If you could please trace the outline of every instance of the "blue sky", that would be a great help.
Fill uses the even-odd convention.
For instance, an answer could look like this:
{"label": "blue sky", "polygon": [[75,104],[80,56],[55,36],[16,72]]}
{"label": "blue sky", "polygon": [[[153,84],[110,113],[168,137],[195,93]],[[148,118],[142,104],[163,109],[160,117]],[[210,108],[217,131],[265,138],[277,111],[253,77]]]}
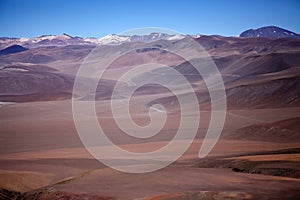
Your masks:
{"label": "blue sky", "polygon": [[92,37],[101,37],[110,33],[119,33],[129,29],[145,27],[160,27],[172,29],[185,34],[193,34],[197,33],[210,35],[215,34],[227,36],[234,36],[249,28],[256,28],[268,25],[276,25],[295,32],[300,33],[300,0],[261,0],[243,1],[229,0],[217,1],[187,0],[183,1],[169,0],[99,0],[95,1],[83,0],[79,1],[73,0],[0,0],[0,36],[19,37],[33,37],[48,34],[57,34],[66,33],[73,36]]}

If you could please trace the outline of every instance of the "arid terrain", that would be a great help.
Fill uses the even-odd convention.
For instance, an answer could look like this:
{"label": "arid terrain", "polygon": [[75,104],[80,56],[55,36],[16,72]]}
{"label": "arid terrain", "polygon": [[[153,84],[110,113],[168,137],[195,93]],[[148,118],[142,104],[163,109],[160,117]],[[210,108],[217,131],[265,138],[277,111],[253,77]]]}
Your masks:
{"label": "arid terrain", "polygon": [[[49,44],[49,40],[36,44],[18,44],[27,48],[16,47],[10,40],[9,46],[2,40],[1,47],[10,49],[2,50],[0,56],[0,199],[116,199],[127,200],[240,199],[300,199],[300,40],[285,38],[277,39],[210,36],[202,36],[193,39],[208,52],[218,68],[224,81],[227,99],[227,110],[225,123],[221,136],[216,145],[207,157],[199,159],[198,154],[209,124],[211,116],[210,98],[203,77],[193,69],[190,63],[175,54],[163,51],[167,48],[190,51],[189,46],[185,44],[185,39],[173,40],[158,40],[145,43],[139,42],[130,42],[117,45],[101,45],[97,47],[100,53],[100,60],[112,57],[118,52],[136,48],[113,62],[105,72],[94,93],[85,90],[85,95],[73,94],[73,86],[78,69],[86,57],[96,46],[91,43],[61,42],[57,39],[55,45]],[[176,96],[166,88],[151,84],[146,85],[136,90],[130,101],[130,110],[133,120],[141,126],[150,123],[148,110],[152,104],[161,104],[165,109],[168,117],[164,128],[155,136],[145,139],[138,139],[122,133],[115,123],[110,106],[113,90],[118,82],[124,90],[132,85],[118,81],[126,71],[148,63],[160,63],[175,69],[190,82],[199,102],[200,114],[199,128],[196,138],[190,147],[178,160],[167,167],[154,172],[138,174],[125,173],[109,168],[92,157],[81,142],[74,123],[72,111],[72,97],[82,102],[95,100],[95,107],[99,123],[111,141],[123,149],[134,152],[147,152],[156,150],[164,146],[174,137],[180,121],[180,109]],[[168,71],[152,70],[137,75],[129,81],[133,84],[143,80],[153,81],[156,76],[167,82],[176,84],[177,77]],[[88,77],[82,77],[78,84],[84,88],[94,81]],[[195,117],[191,111],[183,114],[192,122]],[[98,146],[99,151],[106,152],[107,146]],[[139,165],[139,160],[133,160],[129,165]],[[84,120],[90,120],[88,114]],[[181,95],[189,95],[183,91]],[[190,106],[187,101],[186,108]]]}

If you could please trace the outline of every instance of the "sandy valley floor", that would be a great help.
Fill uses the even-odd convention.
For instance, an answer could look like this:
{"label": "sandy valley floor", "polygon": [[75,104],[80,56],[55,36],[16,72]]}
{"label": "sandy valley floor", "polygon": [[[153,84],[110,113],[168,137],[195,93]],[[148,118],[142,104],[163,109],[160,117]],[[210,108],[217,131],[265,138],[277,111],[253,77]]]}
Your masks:
{"label": "sandy valley floor", "polygon": [[[272,122],[299,116],[299,108],[232,110],[228,111],[224,130],[221,138],[208,157],[200,160],[197,156],[202,140],[201,132],[206,129],[200,127],[200,132],[198,137],[187,151],[178,161],[163,169],[155,172],[143,174],[132,174],[119,172],[105,166],[93,158],[82,145],[75,129],[72,117],[71,103],[69,100],[61,101],[37,102],[5,105],[0,108],[0,139],[1,143],[0,152],[0,188],[4,188],[1,199],[22,191],[26,195],[38,195],[46,199],[55,196],[85,197],[92,199],[199,199],[205,198],[210,199],[226,198],[247,199],[265,199],[266,197],[274,199],[295,199],[296,196],[300,196],[300,142],[293,140],[283,142],[273,141],[271,137],[269,141],[256,141],[239,138],[229,139],[225,137],[239,128],[255,124]],[[114,137],[115,126],[109,123],[111,119],[107,116],[104,123],[112,139],[123,148],[135,152],[142,152],[151,151],[166,144],[166,137],[159,137],[141,144],[137,144],[130,140],[126,142],[118,140],[118,136]],[[105,112],[105,103],[97,103],[97,109]],[[172,129],[172,123],[166,128],[165,133]],[[207,115],[203,113],[204,125]],[[179,116],[171,115],[174,119]],[[141,115],[140,120],[145,116]]]}

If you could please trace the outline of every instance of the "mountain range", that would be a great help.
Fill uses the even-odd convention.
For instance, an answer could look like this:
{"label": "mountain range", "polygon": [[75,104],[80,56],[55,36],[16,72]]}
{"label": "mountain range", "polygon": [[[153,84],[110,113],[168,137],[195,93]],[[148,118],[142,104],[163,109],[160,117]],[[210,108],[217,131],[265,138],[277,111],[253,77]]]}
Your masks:
{"label": "mountain range", "polygon": [[[0,37],[0,49],[3,49],[13,45],[18,45],[22,46],[26,48],[34,48],[46,46],[55,46],[78,45],[118,45],[123,43],[136,42],[141,42],[146,43],[155,41],[160,40],[178,40],[188,36],[195,38],[205,36],[200,34],[192,35],[171,35],[163,33],[151,33],[147,35],[138,35],[126,36],[122,35],[110,34],[101,38],[84,38],[76,36],[74,37],[64,33],[60,35],[45,35],[37,37],[31,38],[20,38]],[[243,32],[238,37],[245,38],[253,38],[260,37],[274,39],[283,38],[287,38],[300,39],[300,35],[296,33],[278,27],[272,26],[268,26],[257,29],[250,29]]]}
{"label": "mountain range", "polygon": [[[228,97],[228,106],[233,107],[258,107],[265,106],[270,107],[298,105],[300,101],[300,96],[298,91],[300,58],[300,40],[291,38],[282,38],[278,39],[259,37],[248,38],[240,37],[205,36],[193,37],[210,55],[223,75]],[[69,36],[65,34],[58,36],[45,36],[29,39],[7,39],[2,40],[2,46],[9,46],[0,51],[0,101],[24,102],[36,100],[46,100],[67,99],[71,98],[72,88],[76,72],[87,55],[95,48],[96,42],[81,38]],[[192,84],[201,86],[205,85],[201,77],[193,71],[193,67],[187,62],[159,49],[166,47],[189,51],[189,47],[184,45],[184,40],[181,40],[181,36],[172,36],[165,34],[153,33],[145,36],[124,36],[112,35],[99,39],[93,39],[99,43],[115,45],[100,45],[102,56],[112,57],[121,49],[139,48],[139,50],[116,60],[111,69],[107,71],[108,76],[102,85],[104,89],[100,88],[96,95],[96,99],[109,99],[118,76],[125,69],[151,62],[156,59],[166,65],[173,67],[186,77]],[[158,102],[164,105],[174,101],[174,96],[158,98],[154,101],[148,102],[147,105]],[[167,72],[162,72],[164,81],[174,82],[174,77]],[[198,90],[201,97],[200,101],[204,104],[209,101],[209,96]],[[146,73],[134,78],[136,80],[148,80],[150,75]],[[141,93],[151,93],[160,89],[148,87]],[[4,41],[10,41],[8,45]],[[274,94],[279,97],[273,98]],[[150,72],[155,74],[158,72]]]}
{"label": "mountain range", "polygon": [[184,35],[171,35],[163,33],[152,33],[148,35],[139,35],[127,36],[112,34],[110,34],[101,38],[91,38],[73,37],[69,35],[65,34],[59,35],[45,35],[33,38],[18,38],[0,37],[0,49],[2,49],[14,45],[20,45],[24,47],[31,48],[41,47],[46,46],[55,46],[78,45],[116,45],[124,43],[133,42],[142,42],[144,43],[156,41],[161,39],[166,40],[175,40],[184,38]]}

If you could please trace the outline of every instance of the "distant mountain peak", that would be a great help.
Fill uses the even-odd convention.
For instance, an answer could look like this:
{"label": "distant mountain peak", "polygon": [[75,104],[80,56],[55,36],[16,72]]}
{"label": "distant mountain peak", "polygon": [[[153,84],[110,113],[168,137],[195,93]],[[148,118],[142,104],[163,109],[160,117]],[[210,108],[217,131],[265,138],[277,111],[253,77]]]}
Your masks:
{"label": "distant mountain peak", "polygon": [[243,32],[239,35],[239,37],[246,38],[258,38],[258,37],[274,39],[283,38],[289,38],[300,39],[300,35],[291,31],[275,26],[266,26],[264,27],[263,27],[255,29],[250,29]]}

